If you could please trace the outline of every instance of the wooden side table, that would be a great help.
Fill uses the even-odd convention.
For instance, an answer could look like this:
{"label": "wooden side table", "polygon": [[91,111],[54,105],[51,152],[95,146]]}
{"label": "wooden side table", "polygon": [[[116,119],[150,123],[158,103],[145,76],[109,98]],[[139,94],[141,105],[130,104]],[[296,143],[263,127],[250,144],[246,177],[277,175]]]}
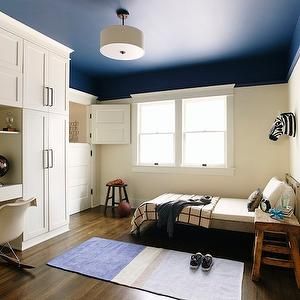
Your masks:
{"label": "wooden side table", "polygon": [[[258,281],[260,277],[260,270],[261,264],[271,265],[288,268],[294,268],[295,276],[298,288],[300,288],[300,261],[298,240],[300,235],[300,225],[297,219],[294,215],[289,218],[285,218],[281,222],[271,218],[269,214],[264,212],[259,209],[255,209],[255,234],[254,257],[252,272],[252,281]],[[271,254],[276,254],[275,257]]]}

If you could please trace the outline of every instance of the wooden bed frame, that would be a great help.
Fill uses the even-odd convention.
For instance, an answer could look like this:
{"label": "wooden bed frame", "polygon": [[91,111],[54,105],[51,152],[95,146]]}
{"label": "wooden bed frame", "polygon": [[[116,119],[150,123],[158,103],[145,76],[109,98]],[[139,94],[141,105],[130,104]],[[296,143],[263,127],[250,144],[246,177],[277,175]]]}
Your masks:
{"label": "wooden bed frame", "polygon": [[[240,221],[236,221],[219,219],[213,218],[211,219],[211,223],[209,228],[220,229],[225,230],[236,231],[254,233],[254,213],[253,215],[253,222],[245,221],[246,222]],[[285,174],[285,179],[286,183],[290,185],[293,189],[295,193],[296,197],[295,202],[295,208],[294,213],[299,220],[300,218],[300,183],[294,178],[290,175],[289,174]],[[140,233],[141,228],[140,227],[137,231],[137,235],[141,234]],[[183,223],[184,225],[195,226],[193,225],[187,224]],[[245,200],[245,206],[246,204],[246,198]],[[179,222],[176,223],[180,224]],[[222,198],[225,199],[227,198]]]}

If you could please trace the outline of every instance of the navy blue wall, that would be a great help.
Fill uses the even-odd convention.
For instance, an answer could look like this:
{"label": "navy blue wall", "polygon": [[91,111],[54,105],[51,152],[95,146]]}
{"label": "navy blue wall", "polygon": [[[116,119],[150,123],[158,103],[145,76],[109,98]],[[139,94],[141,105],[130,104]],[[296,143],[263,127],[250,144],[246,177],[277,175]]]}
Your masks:
{"label": "navy blue wall", "polygon": [[125,76],[99,78],[95,79],[95,87],[94,94],[99,96],[99,99],[104,100],[129,97],[131,94],[185,88],[234,83],[238,86],[243,86],[263,84],[281,83],[286,82],[289,55],[288,51],[278,51],[261,56],[258,56],[245,59],[237,59],[217,62],[209,64],[201,64],[172,69],[136,74]]}
{"label": "navy blue wall", "polygon": [[292,40],[291,42],[289,60],[289,67],[288,78],[289,78],[299,58],[300,54],[300,16],[298,19],[297,25],[296,25]]}
{"label": "navy blue wall", "polygon": [[70,87],[81,91],[96,95],[96,91],[94,82],[94,78],[83,72],[72,65],[72,61],[71,60],[70,71]]}

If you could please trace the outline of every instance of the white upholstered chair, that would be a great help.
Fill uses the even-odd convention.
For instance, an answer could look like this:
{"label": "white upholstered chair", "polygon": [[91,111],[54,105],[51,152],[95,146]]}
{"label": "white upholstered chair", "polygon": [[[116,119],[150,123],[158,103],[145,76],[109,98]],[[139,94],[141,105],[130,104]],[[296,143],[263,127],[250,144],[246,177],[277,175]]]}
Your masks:
{"label": "white upholstered chair", "polygon": [[[29,206],[36,206],[36,198],[32,198],[28,200],[19,199],[14,202],[10,202],[0,206],[0,246],[1,244],[0,253],[0,257],[7,261],[15,264],[21,267],[26,267],[30,268],[32,266],[28,266],[21,263],[20,260],[9,243],[17,238],[23,233],[24,229],[24,217],[26,210]],[[9,246],[8,247],[16,259],[13,259],[2,252],[2,251],[5,246]]]}

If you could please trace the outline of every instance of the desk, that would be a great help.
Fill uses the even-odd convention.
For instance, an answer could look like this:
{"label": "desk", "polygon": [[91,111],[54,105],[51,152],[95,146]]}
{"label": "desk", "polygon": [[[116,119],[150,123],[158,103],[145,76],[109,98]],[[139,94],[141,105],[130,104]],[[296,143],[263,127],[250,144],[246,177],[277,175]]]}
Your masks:
{"label": "desk", "polygon": [[[300,235],[300,225],[297,219],[294,215],[289,218],[285,218],[281,222],[271,218],[269,214],[264,212],[259,209],[255,209],[255,234],[254,257],[252,272],[252,280],[258,281],[260,277],[260,270],[261,264],[271,265],[288,268],[294,268],[295,276],[298,288],[300,288],[300,261],[298,240]],[[276,253],[276,257],[272,257],[272,253]]]}
{"label": "desk", "polygon": [[22,196],[22,184],[16,184],[12,185],[4,185],[0,187],[0,202],[5,201],[11,200],[12,199],[21,198]]}

